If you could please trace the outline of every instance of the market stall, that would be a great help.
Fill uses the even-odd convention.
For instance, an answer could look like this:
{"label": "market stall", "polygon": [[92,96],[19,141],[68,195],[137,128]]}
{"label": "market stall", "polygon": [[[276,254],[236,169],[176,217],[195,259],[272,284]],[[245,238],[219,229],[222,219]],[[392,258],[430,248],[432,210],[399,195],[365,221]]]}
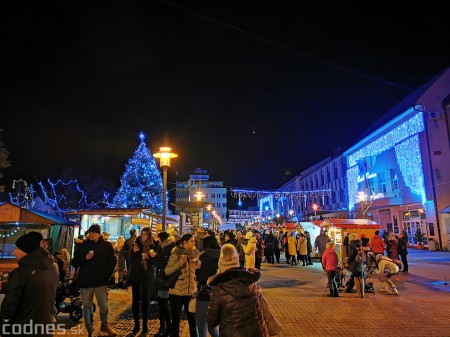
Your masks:
{"label": "market stall", "polygon": [[361,238],[361,234],[365,234],[365,236],[371,239],[376,231],[381,229],[382,226],[373,221],[366,219],[329,219],[325,220],[317,220],[311,221],[316,225],[322,228],[326,229],[327,233],[331,240],[335,241],[335,250],[339,257],[341,261],[346,256],[343,248],[343,243],[344,239],[347,234],[353,233],[358,237],[356,238]]}
{"label": "market stall", "polygon": [[67,219],[63,218],[40,211],[23,208],[11,203],[2,203],[0,206],[0,269],[9,271],[17,267],[17,262],[13,253],[15,245],[15,241],[22,235],[33,231],[40,232],[44,238],[49,240],[49,250],[53,253],[63,248],[71,249],[73,244],[74,230],[78,224]]}

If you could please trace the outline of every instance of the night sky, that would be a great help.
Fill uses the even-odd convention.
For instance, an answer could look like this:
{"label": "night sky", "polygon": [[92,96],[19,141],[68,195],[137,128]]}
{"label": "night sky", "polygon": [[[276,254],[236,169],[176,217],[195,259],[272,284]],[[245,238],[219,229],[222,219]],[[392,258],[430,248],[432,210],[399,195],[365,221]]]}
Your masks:
{"label": "night sky", "polygon": [[0,136],[10,153],[11,168],[4,170],[4,184],[16,179],[28,179],[42,171],[62,172],[66,167],[81,167],[94,175],[118,183],[127,162],[139,145],[139,131],[145,132],[149,149],[154,153],[162,146],[171,146],[178,155],[169,171],[169,182],[175,182],[175,171],[182,178],[198,167],[209,171],[211,179],[223,180],[227,187],[274,189],[303,170],[334,153],[337,148],[345,149],[352,145],[370,125],[406,96],[450,65],[450,21],[443,1],[414,3],[407,1],[218,1],[20,1],[12,0],[0,2],[1,46],[1,100]]}

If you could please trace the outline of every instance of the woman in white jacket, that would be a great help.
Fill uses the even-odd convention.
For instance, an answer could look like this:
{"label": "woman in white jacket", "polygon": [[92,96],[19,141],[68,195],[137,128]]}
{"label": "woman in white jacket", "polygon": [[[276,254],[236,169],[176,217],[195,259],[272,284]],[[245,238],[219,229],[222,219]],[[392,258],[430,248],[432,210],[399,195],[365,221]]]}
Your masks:
{"label": "woman in white jacket", "polygon": [[243,247],[245,254],[245,266],[247,269],[251,268],[255,268],[255,263],[256,243],[256,239],[251,231],[248,231],[246,234],[247,245],[243,245]]}

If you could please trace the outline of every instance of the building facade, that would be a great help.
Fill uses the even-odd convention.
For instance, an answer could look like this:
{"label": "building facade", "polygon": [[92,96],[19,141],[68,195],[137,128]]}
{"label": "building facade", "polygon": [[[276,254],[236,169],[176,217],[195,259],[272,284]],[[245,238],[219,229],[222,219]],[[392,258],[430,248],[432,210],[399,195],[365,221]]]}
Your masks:
{"label": "building facade", "polygon": [[223,181],[209,180],[209,175],[207,171],[199,168],[197,168],[189,176],[189,180],[182,183],[177,182],[176,189],[176,203],[187,202],[193,202],[199,200],[208,203],[212,206],[204,209],[201,215],[203,223],[207,223],[212,227],[213,223],[218,224],[227,221],[227,189],[223,185]]}
{"label": "building facade", "polygon": [[312,212],[312,203],[317,204],[321,212],[341,215],[343,210],[347,210],[350,217],[369,217],[381,225],[384,230],[392,229],[395,233],[407,232],[410,244],[417,245],[416,234],[419,229],[424,237],[423,243],[431,249],[448,249],[450,245],[450,213],[446,211],[450,205],[450,148],[449,144],[450,116],[450,69],[447,69],[410,95],[388,112],[370,128],[360,140],[334,159],[328,158],[303,172],[279,189],[297,191],[329,188],[333,192],[327,197],[309,200],[295,200],[295,211],[304,215]]}

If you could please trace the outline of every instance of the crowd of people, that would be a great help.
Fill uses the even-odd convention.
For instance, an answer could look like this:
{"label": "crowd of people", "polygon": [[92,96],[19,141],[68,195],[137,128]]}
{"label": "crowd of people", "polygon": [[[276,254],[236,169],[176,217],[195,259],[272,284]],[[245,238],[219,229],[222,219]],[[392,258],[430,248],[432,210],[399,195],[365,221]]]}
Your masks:
{"label": "crowd of people", "polygon": [[[280,254],[284,252],[287,264],[294,266],[308,266],[313,264],[311,255],[316,254],[320,259],[331,297],[340,297],[336,279],[339,262],[334,243],[323,228],[312,243],[309,232],[258,230],[213,232],[199,228],[196,233],[179,236],[176,230],[162,231],[155,235],[149,227],[143,227],[138,235],[135,229],[130,230],[128,240],[121,235],[113,245],[98,224],[93,224],[85,233],[86,237],[80,236],[75,241],[73,259],[65,247],[52,255],[48,250],[48,243],[40,233],[32,232],[22,236],[17,240],[15,254],[20,266],[12,272],[7,283],[7,292],[1,308],[0,318],[2,335],[8,335],[11,324],[25,324],[31,319],[34,323],[52,324],[56,289],[58,282],[68,282],[71,276],[70,263],[75,271],[74,276],[81,289],[84,322],[89,337],[94,334],[93,300],[95,296],[100,312],[100,330],[110,336],[117,336],[116,332],[109,323],[108,288],[112,284],[118,288],[131,287],[131,307],[135,324],[129,336],[146,335],[149,330],[148,323],[149,307],[152,291],[158,303],[160,328],[155,337],[178,337],[182,312],[185,311],[191,337],[218,337],[220,328],[220,336],[247,336],[246,331],[258,331],[257,336],[269,336],[268,327],[265,322],[259,297],[259,287],[257,283],[261,275],[261,266],[263,262],[270,264],[280,263]],[[407,242],[403,235],[390,233],[384,240],[377,230],[371,239],[362,234],[359,238],[352,232],[343,241],[345,263],[351,275],[347,292],[355,285],[358,297],[364,297],[365,281],[368,271],[367,265],[375,265],[371,272],[382,277],[384,288],[379,290],[384,293],[399,295],[392,278],[399,272],[398,259],[402,260],[403,272],[408,272],[407,253]],[[187,310],[194,295],[196,299],[195,310]],[[47,331],[36,331],[35,336],[53,336]],[[174,284],[168,285],[165,280],[175,274]],[[244,309],[252,312],[246,315],[240,315]]]}

